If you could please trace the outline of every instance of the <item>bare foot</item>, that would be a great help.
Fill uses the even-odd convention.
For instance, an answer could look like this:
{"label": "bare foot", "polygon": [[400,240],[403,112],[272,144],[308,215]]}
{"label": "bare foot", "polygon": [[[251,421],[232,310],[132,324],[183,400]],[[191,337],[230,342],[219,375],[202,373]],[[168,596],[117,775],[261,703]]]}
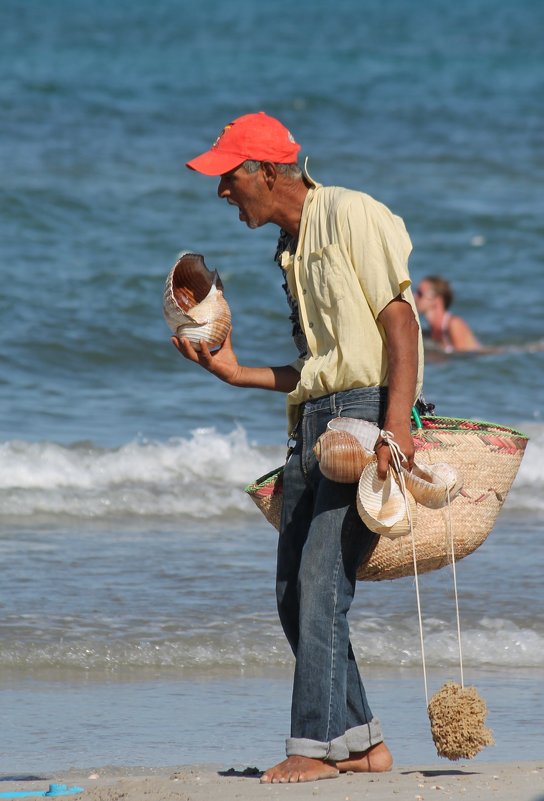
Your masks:
{"label": "bare foot", "polygon": [[386,772],[391,770],[393,763],[393,759],[391,753],[385,743],[381,742],[364,752],[354,752],[345,760],[337,761],[336,766],[341,773],[350,772],[358,773],[361,772]]}
{"label": "bare foot", "polygon": [[277,765],[265,771],[261,778],[261,783],[307,782],[322,779],[334,778],[338,776],[339,772],[333,764],[320,759],[309,758],[303,756],[293,755]]}

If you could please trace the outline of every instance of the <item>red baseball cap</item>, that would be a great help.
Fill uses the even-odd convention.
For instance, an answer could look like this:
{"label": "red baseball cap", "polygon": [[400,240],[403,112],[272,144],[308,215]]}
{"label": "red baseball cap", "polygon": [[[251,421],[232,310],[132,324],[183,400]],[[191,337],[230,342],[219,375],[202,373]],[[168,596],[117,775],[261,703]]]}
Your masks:
{"label": "red baseball cap", "polygon": [[247,160],[266,161],[277,163],[295,163],[300,146],[286,127],[278,120],[262,112],[258,112],[239,117],[225,127],[212,146],[211,149],[187,162],[186,166],[207,176],[219,176],[234,169]]}

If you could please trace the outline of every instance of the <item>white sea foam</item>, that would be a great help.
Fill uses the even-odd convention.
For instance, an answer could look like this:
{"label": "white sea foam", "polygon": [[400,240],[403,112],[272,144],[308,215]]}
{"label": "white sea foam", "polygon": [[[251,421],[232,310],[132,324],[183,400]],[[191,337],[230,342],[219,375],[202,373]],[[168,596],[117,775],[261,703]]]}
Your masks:
{"label": "white sea foam", "polygon": [[[510,668],[540,668],[544,662],[544,633],[531,627],[519,626],[515,622],[505,619],[483,617],[461,628],[461,652],[456,628],[453,623],[434,619],[423,619],[423,626],[425,660],[428,665],[455,667],[459,665],[461,658],[465,666],[490,666]],[[417,666],[422,660],[419,631],[415,618],[403,621],[402,625],[384,626],[384,620],[377,618],[373,623],[368,621],[352,624],[356,655],[373,662],[402,666]]]}
{"label": "white sea foam", "polygon": [[529,424],[522,429],[530,437],[520,468],[509,495],[507,503],[510,509],[526,510],[535,513],[544,512],[544,425]]}
{"label": "white sea foam", "polygon": [[[186,438],[175,438],[164,442],[139,440],[130,442],[117,449],[101,449],[82,442],[68,447],[50,442],[7,441],[0,445],[0,501],[4,515],[23,517],[35,515],[66,515],[87,518],[130,516],[161,517],[180,515],[197,518],[213,516],[216,510],[222,514],[251,514],[255,511],[241,492],[247,483],[281,463],[286,455],[283,447],[263,447],[249,441],[243,428],[237,428],[228,434],[219,433],[213,428],[197,428]],[[528,427],[531,439],[505,507],[534,513],[544,510],[544,426],[532,424]]]}
{"label": "white sea foam", "polygon": [[[292,666],[292,655],[275,620],[261,622],[260,628],[238,626],[234,631],[222,631],[211,628],[204,632],[195,631],[181,638],[159,638],[146,640],[114,637],[92,640],[85,637],[70,641],[57,640],[46,643],[5,640],[0,648],[0,664],[4,667],[32,667],[42,669],[61,667],[92,671],[118,672],[130,668],[150,668],[224,671]],[[530,627],[521,627],[509,620],[483,618],[461,632],[463,666],[467,668],[486,667],[510,669],[540,669],[544,661],[544,633]],[[378,618],[375,627],[367,620],[359,626],[352,624],[352,641],[357,658],[361,664],[382,665],[390,667],[418,667],[422,661],[418,630],[407,619],[392,625]],[[458,669],[460,661],[458,641],[454,627],[442,621],[425,620],[424,625],[425,661],[427,666]]]}
{"label": "white sea foam", "polygon": [[98,449],[85,443],[67,447],[52,443],[5,442],[0,447],[0,498],[4,515],[23,517],[40,514],[66,515],[84,517],[147,516],[160,517],[182,514],[194,518],[214,516],[214,510],[223,514],[247,512],[251,507],[242,491],[245,485],[281,462],[284,456],[284,449],[275,448],[263,449],[249,443],[243,429],[239,428],[226,435],[217,433],[213,428],[198,428],[189,437],[172,439],[166,442],[133,441],[117,449]]}

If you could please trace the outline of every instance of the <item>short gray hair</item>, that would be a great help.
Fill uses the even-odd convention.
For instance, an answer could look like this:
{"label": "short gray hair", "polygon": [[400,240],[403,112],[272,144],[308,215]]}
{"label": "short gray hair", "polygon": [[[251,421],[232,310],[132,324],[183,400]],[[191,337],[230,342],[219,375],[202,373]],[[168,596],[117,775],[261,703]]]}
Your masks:
{"label": "short gray hair", "polygon": [[[297,163],[290,163],[286,164],[280,163],[273,163],[277,171],[286,176],[293,179],[299,179],[302,175],[302,171]],[[262,162],[254,160],[245,160],[242,165],[247,173],[253,173],[258,170]]]}

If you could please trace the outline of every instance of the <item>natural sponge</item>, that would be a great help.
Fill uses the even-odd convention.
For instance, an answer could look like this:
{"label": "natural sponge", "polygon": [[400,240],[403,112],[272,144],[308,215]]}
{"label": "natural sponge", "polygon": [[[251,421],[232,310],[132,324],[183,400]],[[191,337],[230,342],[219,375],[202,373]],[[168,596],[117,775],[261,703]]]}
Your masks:
{"label": "natural sponge", "polygon": [[452,760],[471,759],[486,746],[495,744],[492,731],[484,725],[487,712],[487,705],[477,692],[475,687],[463,687],[453,682],[447,682],[430,700],[428,707],[432,735],[438,755]]}

